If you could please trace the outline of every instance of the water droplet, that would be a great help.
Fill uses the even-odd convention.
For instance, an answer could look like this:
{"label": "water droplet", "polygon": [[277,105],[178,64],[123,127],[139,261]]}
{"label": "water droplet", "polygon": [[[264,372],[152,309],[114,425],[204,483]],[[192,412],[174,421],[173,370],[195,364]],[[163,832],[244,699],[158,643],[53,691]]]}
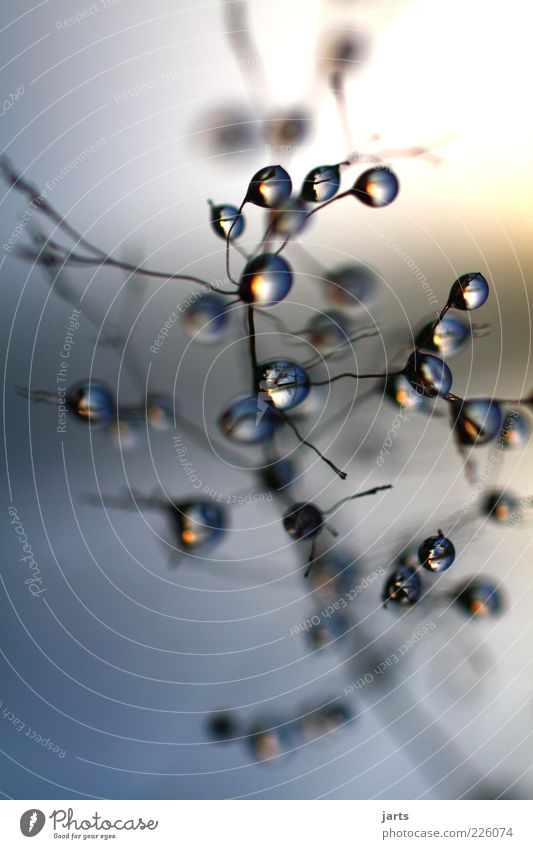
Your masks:
{"label": "water droplet", "polygon": [[230,242],[242,235],[245,225],[245,219],[243,214],[238,211],[237,207],[227,204],[211,206],[211,222],[214,232],[222,239],[226,240],[231,229]]}
{"label": "water droplet", "polygon": [[399,191],[399,182],[397,177],[391,169],[384,167],[378,167],[369,169],[359,176],[354,185],[352,191],[355,196],[363,203],[374,208],[381,208],[386,206],[393,202],[397,196]]}
{"label": "water droplet", "polygon": [[410,605],[416,603],[422,595],[422,584],[419,576],[416,570],[407,566],[400,566],[392,572],[390,576],[386,580],[382,596],[384,603],[392,602],[402,605]]}
{"label": "water droplet", "polygon": [[454,283],[451,288],[448,300],[449,307],[465,311],[469,311],[474,310],[480,307],[487,301],[489,294],[489,287],[487,281],[480,272],[462,274]]}
{"label": "water droplet", "polygon": [[264,208],[275,208],[280,206],[289,199],[292,191],[292,184],[291,179],[287,171],[279,165],[265,167],[261,169],[255,174],[250,182],[246,196],[246,201]]}
{"label": "water droplet", "polygon": [[240,280],[239,289],[240,298],[244,303],[251,304],[261,307],[270,307],[275,305],[285,298],[292,285],[292,272],[290,266],[283,257],[269,253],[260,255],[249,261],[245,267]]}
{"label": "water droplet", "polygon": [[455,549],[453,544],[450,540],[439,533],[424,540],[419,548],[418,555],[420,564],[429,571],[434,572],[442,572],[447,570],[453,563],[455,559]]}
{"label": "water droplet", "polygon": [[304,180],[301,192],[301,197],[304,201],[314,203],[321,203],[331,199],[338,192],[340,185],[340,170],[339,165],[325,165],[316,167],[309,172]]}
{"label": "water droplet", "polygon": [[269,401],[273,403],[276,408],[285,411],[292,409],[304,401],[310,391],[309,378],[305,370],[298,364],[292,361],[283,359],[277,359],[259,365],[259,377],[258,386],[260,391],[266,393]]}

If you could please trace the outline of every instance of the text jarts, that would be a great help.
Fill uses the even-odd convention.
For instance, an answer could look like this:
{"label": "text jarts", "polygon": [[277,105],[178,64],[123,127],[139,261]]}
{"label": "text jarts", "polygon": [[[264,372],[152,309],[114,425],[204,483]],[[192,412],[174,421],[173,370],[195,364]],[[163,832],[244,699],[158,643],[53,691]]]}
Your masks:
{"label": "text jarts", "polygon": [[389,813],[383,810],[382,815],[381,823],[388,821],[405,821],[409,820],[409,814],[400,812]]}

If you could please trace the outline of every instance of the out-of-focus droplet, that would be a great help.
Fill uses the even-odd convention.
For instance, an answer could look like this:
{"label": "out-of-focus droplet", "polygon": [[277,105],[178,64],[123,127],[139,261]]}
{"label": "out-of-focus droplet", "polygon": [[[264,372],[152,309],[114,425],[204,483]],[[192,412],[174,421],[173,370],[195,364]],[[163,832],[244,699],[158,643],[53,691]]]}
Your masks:
{"label": "out-of-focus droplet", "polygon": [[329,74],[346,74],[360,69],[368,54],[369,46],[369,36],[362,29],[352,31],[342,31],[327,34],[324,43],[320,50],[320,59],[325,71]]}
{"label": "out-of-focus droplet", "polygon": [[507,491],[498,491],[488,492],[481,503],[481,513],[499,524],[508,524],[521,518],[522,511],[520,499]]}
{"label": "out-of-focus droplet", "polygon": [[262,469],[261,476],[266,488],[274,493],[284,493],[291,487],[294,482],[297,475],[297,471],[294,462],[287,458],[281,458]]}
{"label": "out-of-focus droplet", "polygon": [[296,540],[309,539],[315,536],[320,532],[324,520],[321,512],[312,504],[302,502],[293,505],[286,513],[283,518],[283,525],[290,537]]}
{"label": "out-of-focus droplet", "polygon": [[466,346],[472,335],[471,327],[462,321],[450,315],[446,315],[437,324],[430,322],[423,327],[416,339],[416,345],[427,351],[436,353],[443,357],[452,357],[461,352]]}
{"label": "out-of-focus droplet", "polygon": [[186,503],[178,503],[170,508],[176,531],[179,548],[190,553],[198,553],[208,551],[222,540],[226,532],[227,525],[226,512],[222,506],[214,503],[199,501],[193,501]]}
{"label": "out-of-focus droplet", "polygon": [[348,631],[349,627],[348,620],[339,610],[334,615],[327,618],[321,617],[316,617],[320,620],[315,624],[311,618],[311,626],[306,632],[306,636],[310,646],[314,649],[320,649],[324,648],[334,641],[339,640]]}
{"label": "out-of-focus droplet", "polygon": [[516,411],[508,413],[505,417],[502,426],[500,434],[500,443],[506,449],[511,449],[515,448],[520,449],[524,448],[528,443],[530,435],[530,425],[528,419],[522,414]]}
{"label": "out-of-focus droplet", "polygon": [[304,202],[297,198],[290,198],[281,207],[271,211],[270,224],[272,234],[281,238],[286,238],[293,237],[300,234],[305,227],[308,219],[308,213]]}
{"label": "out-of-focus droplet", "polygon": [[232,403],[219,419],[219,427],[227,438],[234,442],[246,444],[257,444],[270,439],[281,422],[275,411],[274,407],[256,396],[242,396],[232,402]]}
{"label": "out-of-focus droplet", "polygon": [[261,144],[259,126],[255,117],[250,111],[238,104],[231,104],[225,107],[216,109],[204,115],[195,127],[191,136],[197,149],[199,144],[208,156],[216,162],[219,157],[224,166],[232,163],[234,157],[223,154],[238,154],[239,158],[250,156],[258,150]]}
{"label": "out-of-focus droplet", "polygon": [[116,415],[116,406],[112,393],[104,384],[92,381],[82,381],[69,389],[66,399],[66,406],[82,420],[95,424],[109,423]]}
{"label": "out-of-focus droplet", "polygon": [[457,605],[474,618],[479,619],[487,618],[499,614],[503,609],[503,598],[501,593],[495,585],[490,581],[486,579],[474,579],[461,589],[455,598]]}
{"label": "out-of-focus droplet", "polygon": [[503,414],[501,406],[498,402],[488,398],[478,398],[463,401],[459,399],[451,403],[451,417],[453,430],[458,441],[463,445],[484,445],[496,439],[501,432]]}
{"label": "out-of-focus droplet", "polygon": [[310,321],[307,326],[307,332],[310,344],[320,353],[324,353],[348,345],[353,329],[350,323],[342,313],[337,311],[331,311],[324,313],[317,313]]}
{"label": "out-of-focus droplet", "polygon": [[414,412],[423,410],[428,408],[429,400],[425,393],[419,390],[409,381],[405,375],[401,374],[390,377],[385,383],[385,393],[387,397],[402,409]]}
{"label": "out-of-focus droplet", "polygon": [[326,296],[331,304],[338,309],[348,312],[355,312],[370,304],[376,297],[378,282],[377,276],[373,270],[359,263],[350,263],[333,269],[325,273]]}
{"label": "out-of-focus droplet", "polygon": [[231,317],[226,308],[226,302],[222,297],[213,293],[206,293],[196,300],[184,311],[182,321],[183,327],[188,336],[196,342],[204,344],[216,344],[223,338],[230,325]]}
{"label": "out-of-focus droplet", "polygon": [[278,757],[290,751],[294,746],[296,742],[296,729],[292,721],[287,723],[280,720],[269,723],[258,723],[251,728],[247,738],[250,747],[255,758],[260,761],[267,761]]}
{"label": "out-of-focus droplet", "polygon": [[160,431],[167,431],[171,429],[174,423],[174,409],[173,400],[170,396],[159,393],[148,394],[146,409],[147,420],[149,425],[154,429]]}
{"label": "out-of-focus droplet", "polygon": [[326,553],[317,558],[308,579],[314,594],[322,601],[338,598],[354,588],[355,576],[354,558],[345,553],[334,550]]}
{"label": "out-of-focus droplet", "polygon": [[140,420],[133,421],[125,420],[121,420],[118,418],[109,423],[108,427],[111,440],[120,450],[131,450],[135,448],[140,444],[142,436],[142,426]]}
{"label": "out-of-focus droplet", "polygon": [[239,732],[239,727],[235,718],[231,712],[227,711],[220,711],[210,716],[208,722],[208,733],[211,738],[215,740],[222,741],[230,740],[236,737]]}
{"label": "out-of-focus droplet", "polygon": [[415,350],[410,356],[404,370],[405,375],[415,390],[429,397],[445,396],[450,393],[453,378],[449,366],[441,359],[431,354],[426,354]]}
{"label": "out-of-focus droplet", "polygon": [[297,153],[298,148],[308,139],[312,126],[313,120],[309,114],[302,109],[293,107],[285,111],[271,115],[264,121],[264,130],[266,141],[272,148],[272,155]]}

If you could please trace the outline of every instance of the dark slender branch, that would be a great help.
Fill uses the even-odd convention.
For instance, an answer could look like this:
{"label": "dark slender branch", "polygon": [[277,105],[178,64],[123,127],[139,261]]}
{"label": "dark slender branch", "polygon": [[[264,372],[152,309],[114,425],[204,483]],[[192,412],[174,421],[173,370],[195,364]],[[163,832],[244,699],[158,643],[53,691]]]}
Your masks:
{"label": "dark slender branch", "polygon": [[91,251],[101,256],[105,255],[103,251],[86,239],[74,228],[46,201],[41,193],[37,189],[15,172],[7,156],[0,156],[0,170],[3,174],[5,179],[14,189],[27,197],[34,206],[36,206],[56,224],[68,235]]}
{"label": "dark slender branch", "polygon": [[258,368],[256,344],[256,338],[254,316],[254,307],[250,304],[247,311],[249,334],[250,354],[252,366],[252,394],[256,396],[258,389],[257,383],[258,377]]}
{"label": "dark slender branch", "polygon": [[99,259],[83,257],[69,250],[65,257],[56,257],[64,263],[88,265],[107,265],[144,276],[154,277],[166,279],[178,279],[201,284],[220,294],[229,294],[218,289],[202,279],[188,275],[153,271],[114,259],[101,249],[86,239],[61,216],[30,183],[26,181],[14,171],[7,157],[0,155],[0,170],[9,184],[16,190],[28,197],[33,205],[37,207],[68,235],[91,252],[95,253]]}
{"label": "dark slender branch", "polygon": [[240,206],[238,210],[237,214],[234,218],[226,236],[226,269],[227,275],[230,281],[237,285],[236,281],[232,279],[230,268],[230,242],[231,234],[235,225],[241,214],[244,206],[246,202],[246,196]]}
{"label": "dark slender branch", "polygon": [[277,328],[280,333],[289,335],[291,339],[295,332],[291,330],[287,324],[281,319],[277,316],[273,315],[267,311],[257,307],[258,306],[254,306],[255,314],[259,314],[261,316],[270,320]]}
{"label": "dark slender branch", "polygon": [[364,338],[370,338],[376,336],[379,332],[374,328],[362,328],[352,336],[346,338],[344,342],[340,343],[329,351],[322,355],[320,355],[305,363],[304,363],[302,367],[307,369],[326,361],[335,355],[340,353],[347,347],[354,342]]}
{"label": "dark slender branch", "polygon": [[419,350],[424,347],[434,334],[436,329],[449,310],[451,306],[447,303],[440,313],[436,321],[429,327],[419,343],[413,348],[413,352]]}
{"label": "dark slender branch", "polygon": [[309,448],[317,454],[323,462],[327,464],[342,480],[346,480],[347,474],[339,469],[333,462],[328,459],[311,443],[302,437],[293,421],[281,410],[277,409],[273,403],[272,405],[277,413],[282,419],[293,431],[300,443]]}
{"label": "dark slender branch", "polygon": [[330,88],[336,103],[348,150],[353,149],[353,138],[350,125],[347,106],[345,84],[345,76],[339,69],[331,74],[330,79]]}
{"label": "dark slender branch", "polygon": [[323,515],[327,517],[331,515],[344,504],[350,501],[370,495],[373,495],[379,492],[392,489],[394,485],[381,485],[370,489],[344,498],[334,504],[330,509],[323,511]]}
{"label": "dark slender branch", "polygon": [[88,495],[80,497],[83,503],[91,504],[96,506],[101,505],[114,508],[131,510],[136,509],[141,506],[147,509],[152,509],[156,510],[168,508],[170,505],[168,501],[150,496],[145,496],[133,490],[128,490],[122,495],[114,495],[106,496],[101,494],[97,495]]}
{"label": "dark slender branch", "polygon": [[[268,80],[260,54],[253,38],[248,16],[249,4],[243,0],[223,0],[223,11],[226,28],[226,35],[244,83],[247,87],[255,105],[259,93],[268,90]],[[248,59],[245,70],[242,61],[244,56]],[[249,84],[253,81],[253,85]]]}
{"label": "dark slender branch", "polygon": [[57,257],[57,260],[67,264],[85,266],[107,266],[145,276],[161,279],[172,280],[184,280],[202,285],[219,294],[230,296],[234,294],[233,292],[226,292],[215,287],[201,278],[191,275],[186,275],[177,273],[158,271],[144,268],[132,264],[117,260],[109,256],[93,257],[86,257],[70,251],[63,257]]}
{"label": "dark slender branch", "polygon": [[317,537],[313,537],[311,541],[311,548],[307,566],[306,570],[304,574],[304,578],[308,577],[313,566],[315,562],[316,555],[317,541]]}
{"label": "dark slender branch", "polygon": [[[306,214],[306,220],[329,205],[350,195],[353,194],[352,189],[349,189],[335,196],[315,207]],[[291,239],[291,235],[288,235],[275,253],[277,256],[281,253]]]}
{"label": "dark slender branch", "polygon": [[268,225],[261,239],[252,252],[252,256],[256,256],[260,251],[264,251],[265,246],[267,242],[271,236],[273,232],[275,227],[275,223],[271,221]]}
{"label": "dark slender branch", "polygon": [[375,374],[360,374],[349,372],[341,373],[323,381],[312,381],[310,385],[315,386],[327,385],[341,379],[348,378],[356,379],[377,378],[382,378],[387,379],[387,378],[400,375],[404,373],[404,369],[391,372]]}
{"label": "dark slender branch", "polygon": [[29,400],[35,403],[55,403],[58,396],[54,392],[43,390],[31,390],[28,388],[21,386],[15,387],[16,394]]}

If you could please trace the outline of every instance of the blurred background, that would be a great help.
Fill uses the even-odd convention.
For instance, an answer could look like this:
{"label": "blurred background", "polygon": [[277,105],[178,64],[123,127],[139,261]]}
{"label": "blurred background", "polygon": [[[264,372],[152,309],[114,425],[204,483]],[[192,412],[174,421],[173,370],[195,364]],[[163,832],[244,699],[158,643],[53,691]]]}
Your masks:
{"label": "blurred background", "polygon": [[[285,430],[278,447],[295,459],[300,476],[290,495],[326,508],[348,493],[391,482],[393,490],[346,506],[333,519],[339,536],[321,542],[356,564],[354,586],[369,581],[348,606],[338,639],[317,651],[300,625],[326,606],[303,578],[308,547],[290,542],[280,521],[287,503],[276,498],[227,505],[229,530],[215,552],[174,562],[171,525],[163,511],[106,509],[86,496],[118,495],[130,488],[147,496],[188,498],[194,490],[174,445],[179,432],[196,478],[224,498],[264,491],[252,468],[263,460],[259,449],[230,446],[216,422],[233,397],[249,389],[250,370],[243,308],[234,307],[228,331],[212,346],[193,341],[179,319],[155,355],[150,349],[168,318],[196,287],[185,282],[144,278],[115,270],[67,268],[53,288],[46,270],[16,255],[40,231],[60,237],[24,196],[2,183],[0,245],[5,487],[1,579],[1,791],[7,798],[526,798],[532,793],[531,523],[527,513],[515,528],[482,518],[456,527],[453,537],[458,557],[450,573],[430,577],[432,592],[411,610],[381,609],[382,583],[399,554],[460,516],[471,493],[443,406],[404,421],[383,466],[375,461],[399,410],[362,384],[350,410],[356,384],[342,381],[310,399],[308,417],[320,448],[349,474],[345,484]],[[282,163],[298,188],[311,167],[343,161],[350,152],[428,147],[439,161],[417,156],[392,159],[402,187],[393,205],[376,211],[348,198],[324,210],[286,253],[296,278],[290,296],[275,312],[294,331],[327,306],[322,269],[358,262],[375,272],[375,294],[361,305],[356,321],[376,324],[380,335],[356,344],[339,362],[344,369],[381,372],[446,301],[451,283],[463,272],[482,271],[491,286],[490,300],[474,319],[491,327],[451,363],[457,395],[517,398],[532,390],[530,306],[533,126],[525,87],[532,74],[530,3],[303,0],[195,3],[102,0],[22,2],[2,10],[2,148],[14,166],[85,236],[118,259],[222,282],[225,276],[225,245],[210,228],[208,200],[239,205],[257,168]],[[73,304],[81,310],[68,361],[68,383],[90,377],[106,381],[122,406],[140,405],[145,392],[166,393],[196,431],[147,427],[134,434],[88,427],[71,416],[61,433],[55,406],[28,404],[15,387],[54,392]],[[281,756],[262,764],[245,734],[257,724],[287,727],[317,706],[339,701],[348,706],[347,720],[333,733],[290,736]],[[448,589],[477,574],[493,579],[506,599],[502,616],[472,622],[446,601]],[[531,497],[530,437],[491,466],[486,485]],[[268,318],[257,318],[260,356],[297,354]],[[15,509],[43,579],[34,597],[9,509]],[[218,710],[234,711],[238,741],[216,741],[208,720]],[[243,248],[257,243],[266,223],[259,209],[247,207]],[[418,631],[423,636],[383,673],[373,673]],[[346,121],[331,90],[332,76],[346,103]],[[476,460],[488,468],[490,449],[477,448]],[[244,261],[232,251],[232,272],[239,275]],[[371,684],[353,687],[369,673]],[[428,303],[428,285],[439,303]]]}

